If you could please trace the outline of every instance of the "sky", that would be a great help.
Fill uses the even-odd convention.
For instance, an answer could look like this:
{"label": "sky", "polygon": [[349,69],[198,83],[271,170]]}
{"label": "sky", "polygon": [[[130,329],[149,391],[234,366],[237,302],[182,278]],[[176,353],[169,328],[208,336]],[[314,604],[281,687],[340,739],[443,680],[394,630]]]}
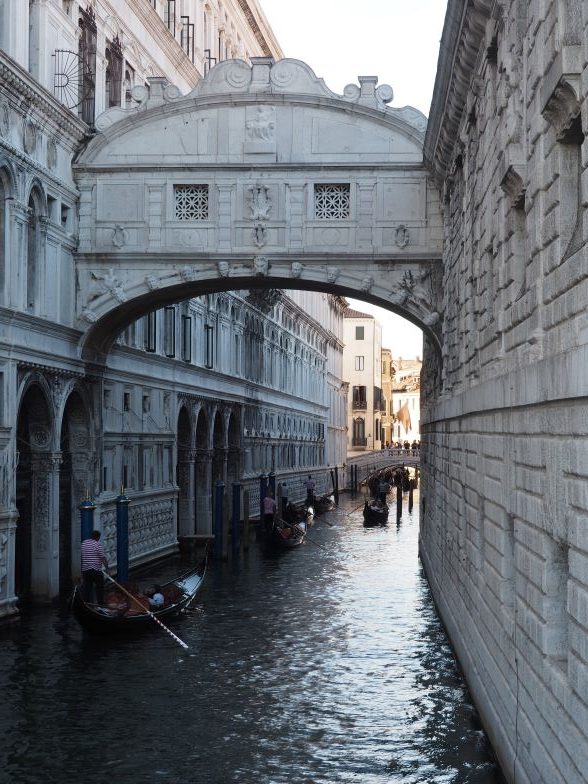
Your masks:
{"label": "sky", "polygon": [[[446,0],[363,0],[359,3],[355,0],[259,0],[264,12],[286,57],[293,57],[307,62],[331,90],[341,94],[346,84],[357,83],[357,75],[377,75],[381,84],[391,84],[395,96],[390,105],[396,107],[411,105],[428,115],[434,83],[439,47],[446,7]],[[375,316],[383,327],[383,346],[392,350],[393,356],[407,358],[422,357],[422,331],[400,317],[367,303],[351,300],[352,307]]]}

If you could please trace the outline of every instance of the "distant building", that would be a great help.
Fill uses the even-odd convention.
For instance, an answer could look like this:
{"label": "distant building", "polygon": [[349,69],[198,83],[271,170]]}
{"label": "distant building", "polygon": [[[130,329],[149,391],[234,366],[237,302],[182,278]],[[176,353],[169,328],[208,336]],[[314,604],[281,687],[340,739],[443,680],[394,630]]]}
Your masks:
{"label": "distant building", "polygon": [[382,441],[384,444],[391,443],[394,439],[393,431],[394,417],[392,393],[392,387],[395,373],[392,360],[392,350],[383,347],[382,352],[382,382],[381,380],[383,403],[383,409],[381,422],[382,436]]}
{"label": "distant building", "polygon": [[348,447],[349,451],[376,450],[381,449],[383,402],[381,385],[382,372],[381,325],[373,316],[348,308],[344,315],[343,379],[349,383],[348,412]]}
{"label": "distant building", "polygon": [[409,441],[420,440],[420,382],[422,363],[420,358],[405,360],[400,357],[392,362],[394,371],[392,385],[392,408],[393,414],[392,435],[389,441]]}

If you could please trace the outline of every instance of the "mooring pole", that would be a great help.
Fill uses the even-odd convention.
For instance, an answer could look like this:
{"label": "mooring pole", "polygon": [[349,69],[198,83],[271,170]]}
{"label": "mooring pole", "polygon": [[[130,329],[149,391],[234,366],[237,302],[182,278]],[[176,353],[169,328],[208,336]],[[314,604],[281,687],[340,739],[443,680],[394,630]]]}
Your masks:
{"label": "mooring pole", "polygon": [[242,485],[238,482],[233,482],[232,487],[232,552],[233,560],[237,560],[239,554],[240,542],[240,530],[241,508],[241,493]]}
{"label": "mooring pole", "polygon": [[402,515],[402,482],[397,487],[397,523],[401,519]]}
{"label": "mooring pole", "polygon": [[117,544],[117,578],[118,582],[127,583],[129,578],[129,527],[128,529],[130,499],[124,493],[124,488],[121,487],[121,494],[117,497],[116,502]]}
{"label": "mooring pole", "polygon": [[243,548],[245,552],[249,550],[250,524],[250,495],[249,490],[245,490],[243,494],[243,515],[244,521],[243,544]]}
{"label": "mooring pole", "polygon": [[223,552],[223,521],[224,491],[224,482],[217,479],[215,489],[214,518],[214,554],[216,558],[222,558]]}
{"label": "mooring pole", "polygon": [[410,480],[409,494],[408,505],[408,510],[409,514],[412,512],[413,508],[413,502],[414,484],[414,480]]}
{"label": "mooring pole", "polygon": [[334,494],[335,502],[338,506],[339,500],[339,483],[338,466],[334,466]]}
{"label": "mooring pole", "polygon": [[264,499],[266,495],[267,489],[267,478],[265,474],[261,474],[259,478],[260,485],[259,486],[259,501],[260,505],[259,518],[260,524],[263,523],[264,517]]}
{"label": "mooring pole", "polygon": [[89,499],[84,499],[79,506],[80,513],[81,535],[81,542],[89,538],[94,528],[94,511],[96,507],[94,503]]}

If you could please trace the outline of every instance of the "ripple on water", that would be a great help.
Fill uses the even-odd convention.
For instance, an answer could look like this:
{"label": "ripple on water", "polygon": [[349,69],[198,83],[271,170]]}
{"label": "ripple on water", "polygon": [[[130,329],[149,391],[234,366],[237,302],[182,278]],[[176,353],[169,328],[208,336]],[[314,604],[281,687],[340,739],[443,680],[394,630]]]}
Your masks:
{"label": "ripple on water", "polygon": [[[430,598],[417,557],[418,523],[416,511],[398,527],[364,529],[357,499],[344,499],[341,508],[317,521],[310,534],[315,543],[275,558],[255,542],[238,568],[214,563],[197,604],[175,628],[190,650],[180,653],[169,638],[155,631],[139,640],[99,640],[88,637],[61,611],[37,610],[0,635],[0,724],[4,741],[0,751],[0,784],[60,784],[67,781],[122,784],[283,784],[498,784],[502,782]],[[168,564],[160,576],[172,576],[176,565]]]}

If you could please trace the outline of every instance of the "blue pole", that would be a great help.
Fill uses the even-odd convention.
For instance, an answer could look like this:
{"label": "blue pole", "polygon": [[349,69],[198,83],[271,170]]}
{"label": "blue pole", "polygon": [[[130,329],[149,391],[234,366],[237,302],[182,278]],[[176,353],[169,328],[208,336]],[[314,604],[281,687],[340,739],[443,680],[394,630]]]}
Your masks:
{"label": "blue pole", "polygon": [[232,487],[232,550],[233,560],[236,561],[238,557],[240,542],[239,538],[240,530],[241,508],[241,491],[242,485],[238,482],[233,482]]}
{"label": "blue pole", "polygon": [[260,523],[263,523],[264,517],[264,499],[266,494],[267,488],[267,479],[265,474],[262,474],[259,479],[260,483]]}
{"label": "blue pole", "polygon": [[214,554],[216,558],[222,558],[223,552],[223,516],[224,494],[224,482],[217,480],[215,490],[214,519],[214,530],[215,534],[214,545]]}
{"label": "blue pole", "polygon": [[80,511],[81,531],[81,540],[83,541],[89,538],[94,528],[94,511],[96,507],[91,500],[87,499],[82,501],[79,507]]}
{"label": "blue pole", "polygon": [[128,524],[130,499],[124,494],[124,490],[121,487],[121,494],[117,497],[116,502],[117,538],[117,580],[122,583],[128,582],[129,574],[129,535]]}

